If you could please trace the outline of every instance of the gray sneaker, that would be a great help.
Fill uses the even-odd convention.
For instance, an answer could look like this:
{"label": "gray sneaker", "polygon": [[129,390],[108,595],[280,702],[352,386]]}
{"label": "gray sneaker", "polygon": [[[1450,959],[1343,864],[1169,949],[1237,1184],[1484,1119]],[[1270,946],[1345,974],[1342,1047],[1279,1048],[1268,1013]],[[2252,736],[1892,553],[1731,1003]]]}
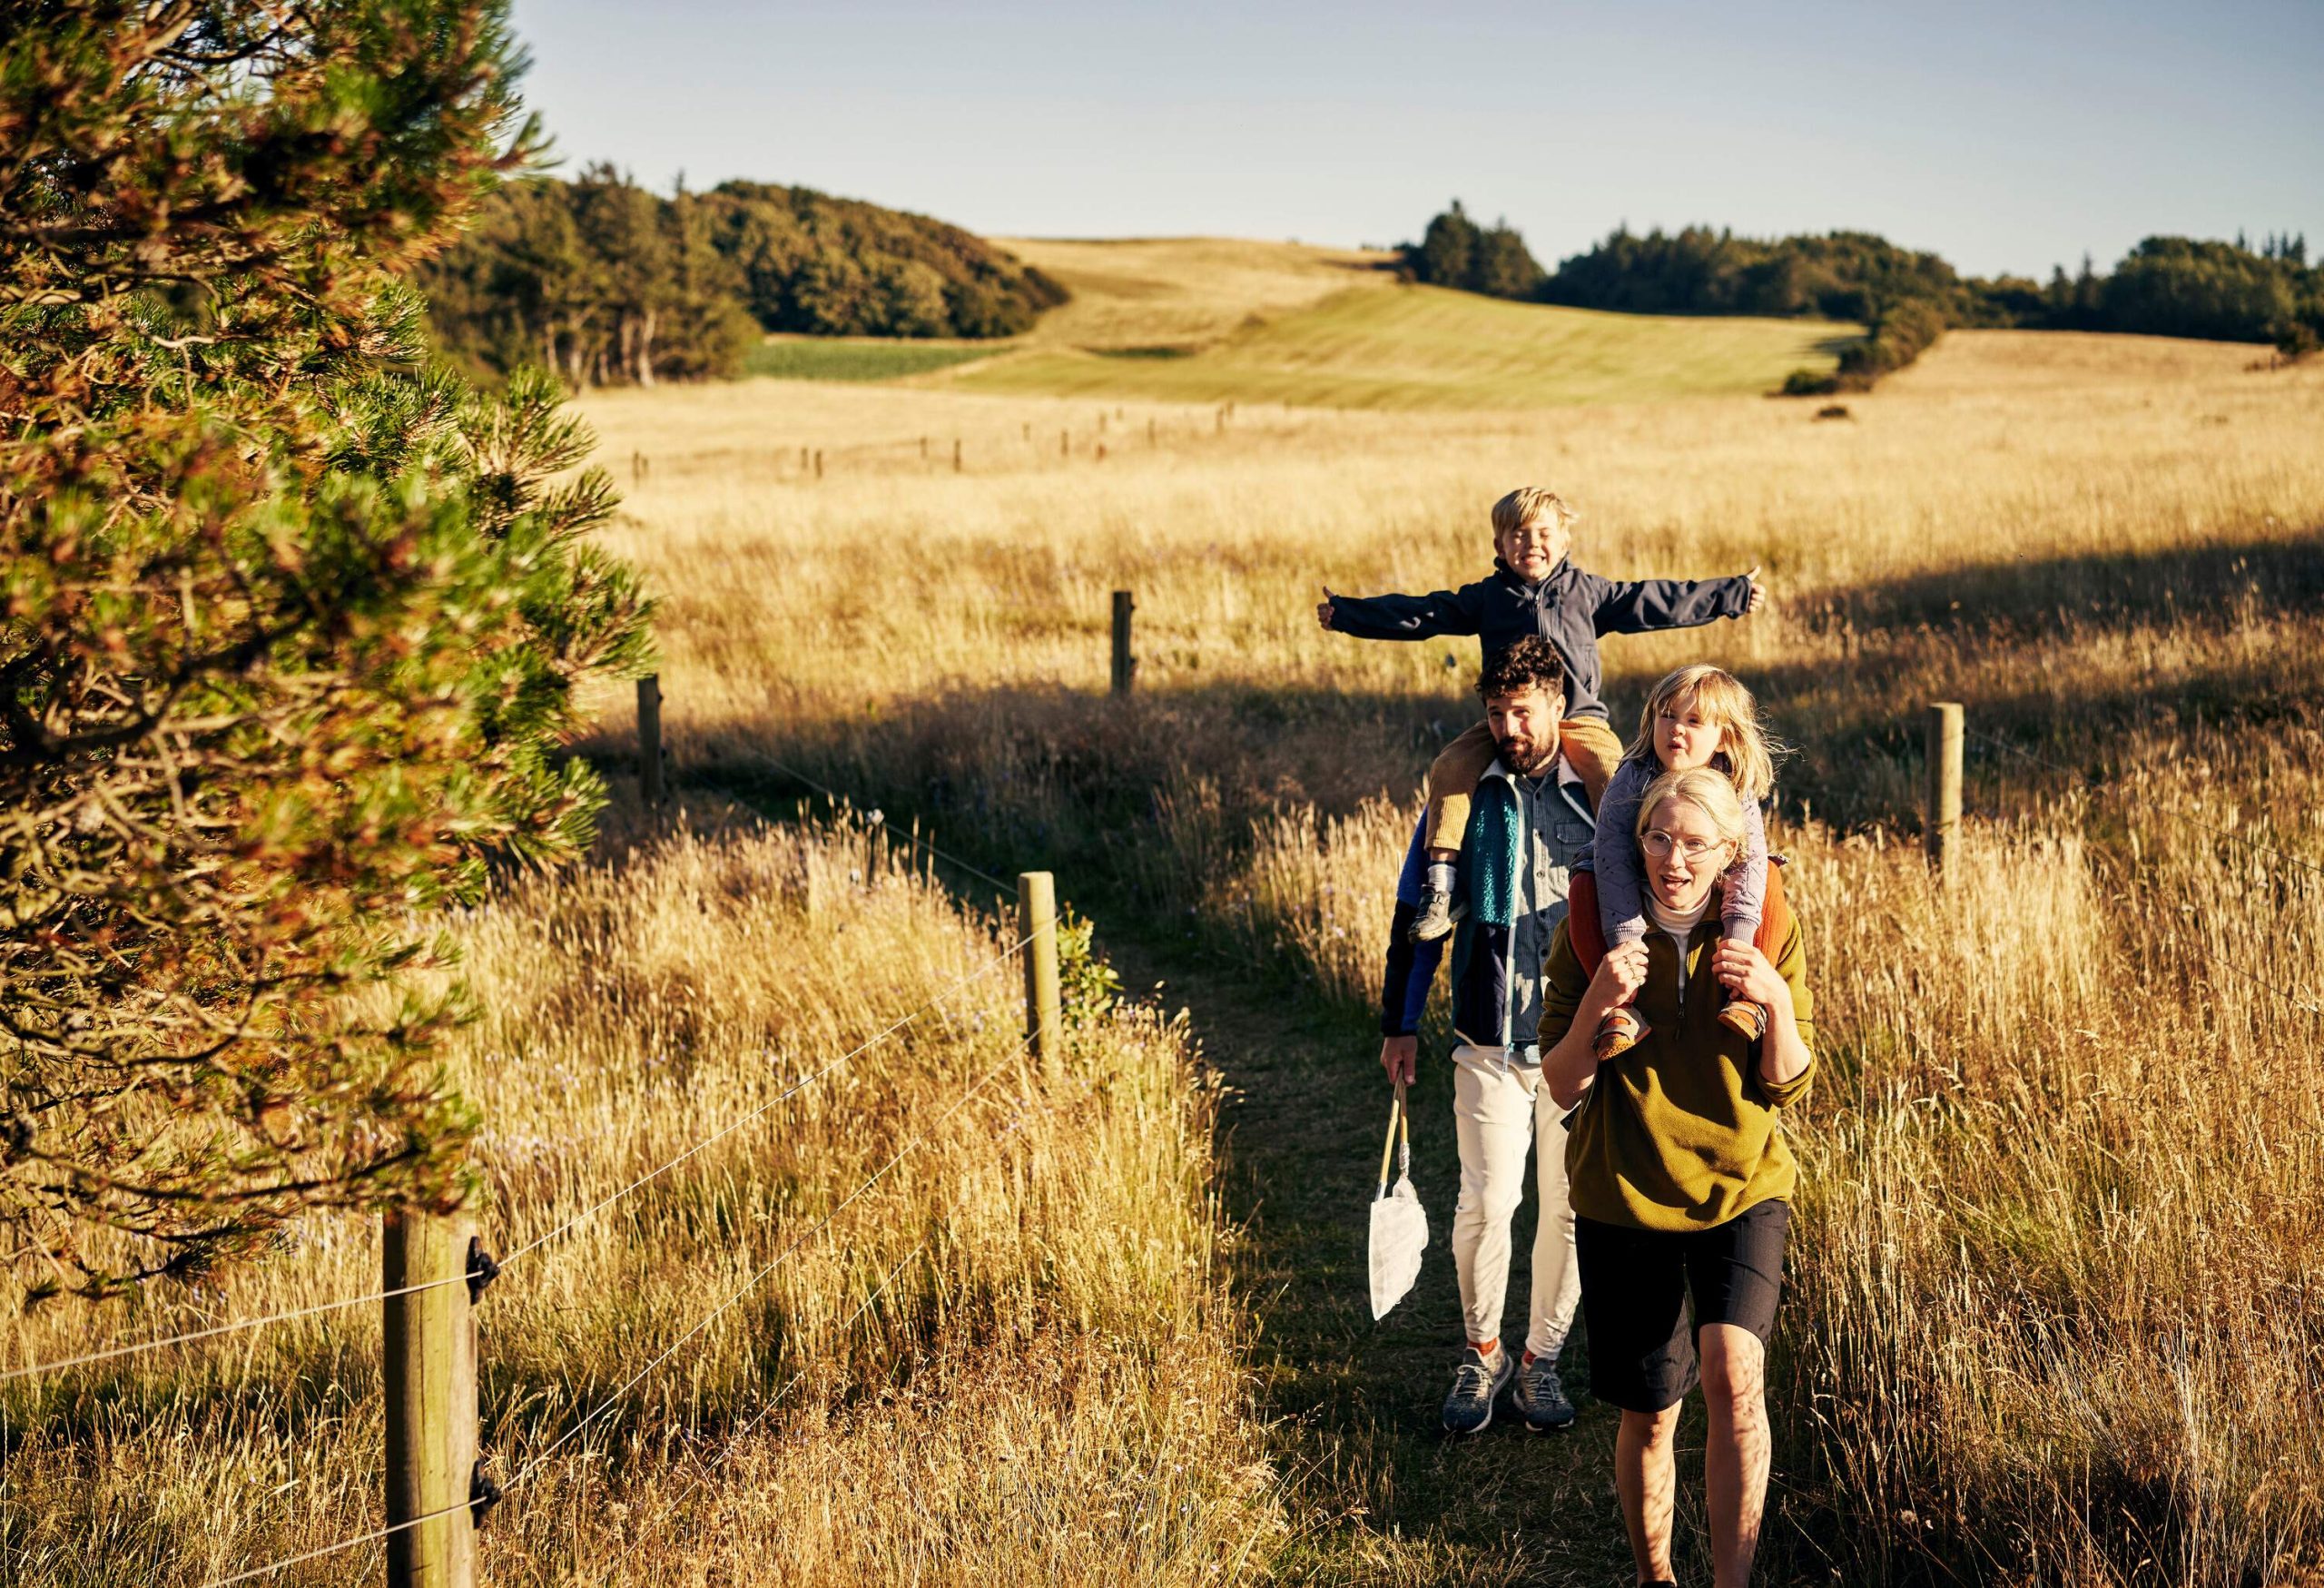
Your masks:
{"label": "gray sneaker", "polygon": [[1451,895],[1441,888],[1424,885],[1409,930],[1410,940],[1415,942],[1429,942],[1443,938],[1453,930]]}
{"label": "gray sneaker", "polygon": [[1462,1435],[1478,1433],[1490,1425],[1494,1400],[1510,1383],[1516,1370],[1516,1356],[1503,1345],[1490,1363],[1472,1345],[1464,1349],[1463,1358],[1456,1371],[1454,1386],[1444,1402],[1442,1414],[1443,1425],[1448,1433]]}
{"label": "gray sneaker", "polygon": [[1512,1396],[1512,1403],[1530,1428],[1539,1433],[1568,1428],[1575,1420],[1576,1411],[1563,1391],[1554,1357],[1538,1356],[1521,1366]]}

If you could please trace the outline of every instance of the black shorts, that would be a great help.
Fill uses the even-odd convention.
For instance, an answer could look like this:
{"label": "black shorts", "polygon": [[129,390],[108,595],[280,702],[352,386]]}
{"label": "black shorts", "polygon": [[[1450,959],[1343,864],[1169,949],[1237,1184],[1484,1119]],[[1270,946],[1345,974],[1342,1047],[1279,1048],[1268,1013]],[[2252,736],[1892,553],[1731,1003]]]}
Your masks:
{"label": "black shorts", "polygon": [[1772,1330],[1781,1287],[1782,1261],[1788,1223],[1788,1204],[1777,1199],[1756,1205],[1726,1223],[1686,1233],[1652,1231],[1575,1218],[1575,1235],[1582,1309],[1587,1329],[1592,1393],[1600,1400],[1630,1412],[1657,1413],[1679,1403],[1699,1380],[1694,1331],[1709,1323],[1744,1327],[1764,1344]]}

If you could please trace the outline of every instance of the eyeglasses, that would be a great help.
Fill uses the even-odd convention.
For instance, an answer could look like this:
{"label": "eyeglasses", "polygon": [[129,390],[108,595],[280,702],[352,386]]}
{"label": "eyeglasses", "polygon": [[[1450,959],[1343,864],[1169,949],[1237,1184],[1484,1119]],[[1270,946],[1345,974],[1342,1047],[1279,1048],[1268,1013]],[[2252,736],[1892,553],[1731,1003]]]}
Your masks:
{"label": "eyeglasses", "polygon": [[1689,863],[1697,863],[1720,844],[1719,841],[1709,840],[1693,836],[1679,838],[1660,830],[1649,830],[1640,839],[1641,848],[1648,856],[1658,859],[1668,857],[1675,846]]}

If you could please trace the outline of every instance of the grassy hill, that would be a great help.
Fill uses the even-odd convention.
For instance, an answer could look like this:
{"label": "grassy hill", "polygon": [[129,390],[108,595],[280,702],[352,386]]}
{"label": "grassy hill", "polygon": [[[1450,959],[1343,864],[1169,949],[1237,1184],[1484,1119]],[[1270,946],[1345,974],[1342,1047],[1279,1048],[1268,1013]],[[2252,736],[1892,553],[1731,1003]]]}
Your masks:
{"label": "grassy hill", "polygon": [[1202,403],[1234,402],[1391,410],[1515,409],[1771,390],[1794,368],[1830,369],[1854,327],[1811,321],[1639,316],[1522,304],[1398,281],[1387,252],[1213,238],[1108,241],[994,240],[997,245],[1070,289],[1072,299],[1008,344],[829,339],[773,340],[751,360],[752,372],[812,379],[901,381],[970,392]]}
{"label": "grassy hill", "polygon": [[1341,250],[1289,242],[1195,237],[1099,241],[994,239],[994,244],[1067,287],[1073,295],[1066,304],[1045,313],[1022,343],[1041,348],[1121,351],[1164,349],[1192,351],[1209,347],[1252,323],[1303,311],[1342,291],[1393,286],[1396,255],[1380,251]]}
{"label": "grassy hill", "polygon": [[906,351],[862,350],[843,360],[852,379],[920,377],[916,383],[990,393],[1394,409],[1522,408],[1768,390],[1797,367],[1830,368],[1852,328],[1817,321],[1630,316],[1514,303],[1397,281],[1387,252],[1215,238],[1108,241],[995,240],[998,245],[1068,288],[1073,296],[1026,334],[981,359],[961,349],[938,371]]}
{"label": "grassy hill", "polygon": [[966,390],[1005,393],[1376,409],[1494,409],[1648,400],[1667,397],[1766,391],[1796,367],[1830,368],[1851,329],[1820,321],[1643,317],[1518,304],[1428,286],[1344,289],[1308,308],[1271,320],[1257,317],[1208,346],[1029,347],[953,370],[941,379]]}

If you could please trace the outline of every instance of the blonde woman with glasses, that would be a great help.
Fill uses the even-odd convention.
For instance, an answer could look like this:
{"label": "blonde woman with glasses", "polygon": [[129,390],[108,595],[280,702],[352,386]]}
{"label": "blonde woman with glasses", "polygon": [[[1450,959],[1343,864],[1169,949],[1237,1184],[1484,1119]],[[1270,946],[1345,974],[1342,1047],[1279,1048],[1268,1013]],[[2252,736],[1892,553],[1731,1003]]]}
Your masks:
{"label": "blonde woman with glasses", "polygon": [[[1556,933],[1542,981],[1541,1082],[1569,1118],[1565,1161],[1595,1396],[1621,1410],[1616,1453],[1617,1484],[1641,1583],[1670,1584],[1676,1430],[1680,1402],[1699,1382],[1709,1415],[1706,1483],[1717,1588],[1744,1588],[1757,1548],[1769,1468],[1769,1431],[1764,1395],[1765,1346],[1775,1323],[1797,1168],[1779,1119],[1808,1090],[1815,1061],[1799,924],[1790,919],[1774,953],[1723,932],[1717,905],[1720,879],[1746,847],[1748,822],[1733,777],[1706,765],[1660,774],[1644,789],[1635,821],[1646,934],[1611,948],[1586,972],[1568,924]],[[1601,1017],[1633,1002],[1648,1030],[1633,1047],[1601,1061],[1593,1041]],[[1756,1037],[1720,1015],[1728,1001],[1749,1002],[1759,1018]]]}

